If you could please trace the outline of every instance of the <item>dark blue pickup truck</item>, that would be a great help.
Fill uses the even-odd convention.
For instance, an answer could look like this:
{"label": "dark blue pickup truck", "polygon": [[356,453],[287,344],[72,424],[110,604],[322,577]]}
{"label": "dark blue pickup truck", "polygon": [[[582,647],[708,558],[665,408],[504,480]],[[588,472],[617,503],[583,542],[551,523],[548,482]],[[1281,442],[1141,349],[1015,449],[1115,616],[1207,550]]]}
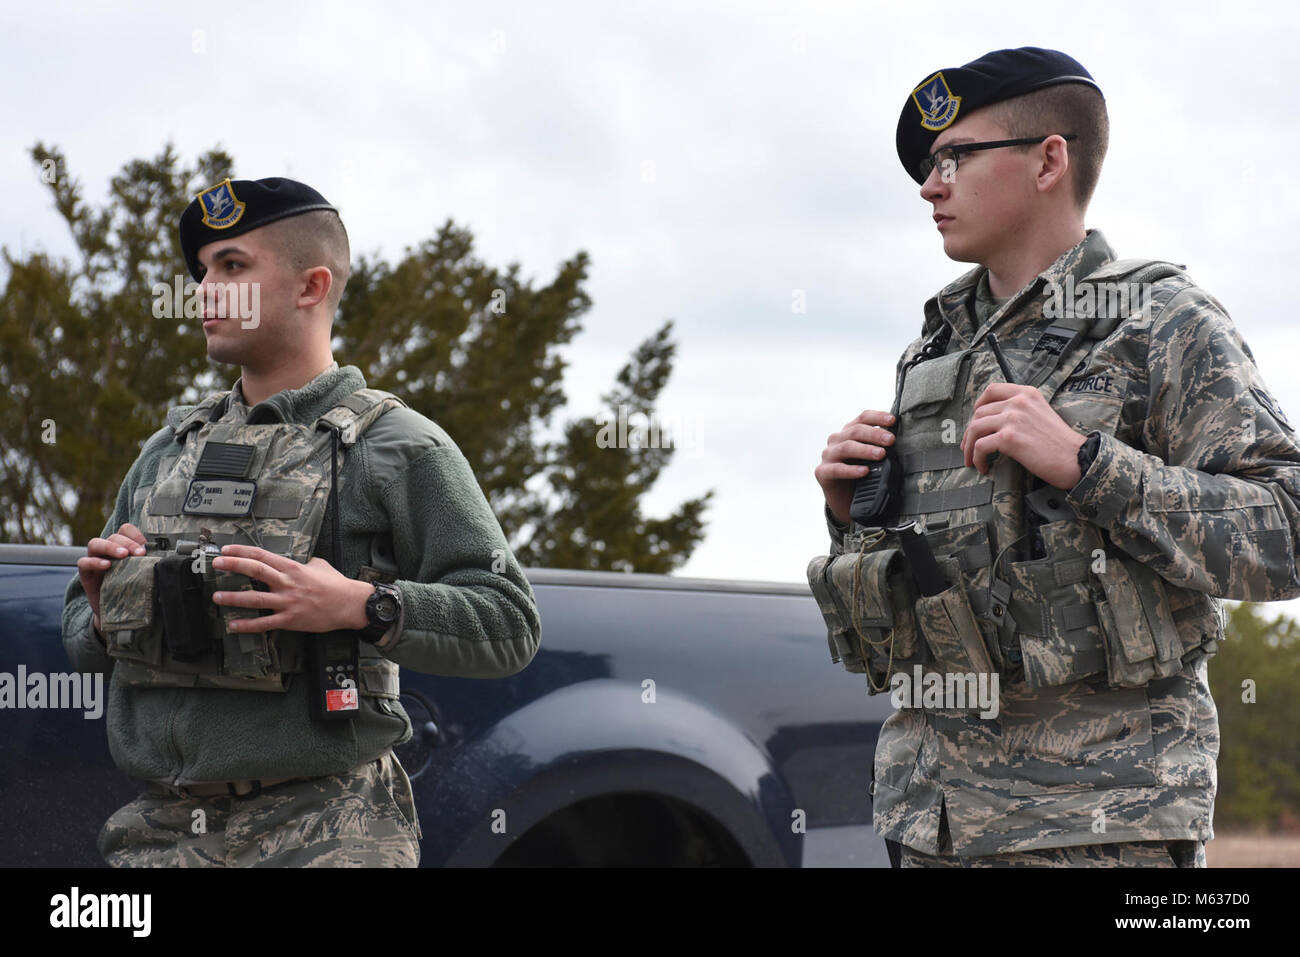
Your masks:
{"label": "dark blue pickup truck", "polygon": [[[478,680],[402,672],[403,702],[416,730],[412,741],[396,750],[414,783],[423,831],[422,862],[425,866],[650,865],[687,866],[889,866],[884,844],[872,831],[868,790],[876,737],[891,708],[887,695],[868,697],[863,676],[847,674],[829,661],[824,622],[806,586],[539,569],[529,571],[543,623],[542,647],[528,668],[506,679]],[[94,843],[103,821],[139,791],[111,762],[103,719],[87,719],[85,710],[17,707],[11,701],[0,712],[0,865],[102,865]],[[0,675],[72,673],[61,643],[62,596],[84,548],[0,544]]]}

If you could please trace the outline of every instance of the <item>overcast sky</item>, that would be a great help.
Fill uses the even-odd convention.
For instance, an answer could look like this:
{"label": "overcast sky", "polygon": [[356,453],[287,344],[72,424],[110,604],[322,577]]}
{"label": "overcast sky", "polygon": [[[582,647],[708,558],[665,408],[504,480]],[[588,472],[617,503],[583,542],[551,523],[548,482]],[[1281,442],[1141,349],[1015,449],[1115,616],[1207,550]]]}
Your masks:
{"label": "overcast sky", "polygon": [[1178,261],[1229,309],[1283,410],[1300,419],[1294,283],[1297,220],[1297,12],[1283,5],[1170,3],[1002,4],[754,3],[251,3],[235,3],[7,4],[0,14],[0,67],[5,73],[5,122],[0,125],[0,175],[7,186],[0,242],[15,255],[40,249],[67,256],[74,250],[27,155],[37,140],[63,148],[89,202],[103,203],[109,178],[132,158],[155,156],[170,139],[187,162],[217,144],[235,156],[239,178],[287,175],[310,183],[341,209],[356,251],[395,257],[450,217],[474,231],[481,256],[546,283],[559,263],[583,248],[593,259],[585,330],[567,350],[569,411],[590,414],[630,350],[673,317],[679,357],[659,412],[691,437],[646,502],[651,515],[714,488],[707,536],[682,573],[800,582],[809,557],[826,551],[820,492],[812,474],[827,436],[863,409],[890,406],[896,357],[919,331],[923,300],[969,267],[947,260],[926,204],[894,154],[894,125],[911,88],[936,69],[961,65],[992,49],[1028,45],[1060,48],[1082,62],[1107,94],[1111,146],[1088,218],[1120,254]]}

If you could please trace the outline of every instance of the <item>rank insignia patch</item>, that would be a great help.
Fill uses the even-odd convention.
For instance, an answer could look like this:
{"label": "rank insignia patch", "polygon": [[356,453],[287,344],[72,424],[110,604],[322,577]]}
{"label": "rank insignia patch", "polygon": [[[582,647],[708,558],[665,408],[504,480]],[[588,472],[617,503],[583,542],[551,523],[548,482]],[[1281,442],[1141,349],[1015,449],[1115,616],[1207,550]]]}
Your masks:
{"label": "rank insignia patch", "polygon": [[920,125],[926,130],[938,131],[946,128],[955,120],[962,98],[958,96],[953,96],[942,73],[938,72],[924,81],[911,94],[922,116]]}
{"label": "rank insignia patch", "polygon": [[1251,391],[1257,399],[1281,425],[1291,432],[1295,430],[1278,405],[1267,392],[1260,388],[1252,386]]}
{"label": "rank insignia patch", "polygon": [[238,200],[234,193],[231,182],[228,177],[223,183],[200,192],[198,198],[203,210],[202,224],[214,229],[223,229],[231,227],[239,221],[245,210],[246,204]]}

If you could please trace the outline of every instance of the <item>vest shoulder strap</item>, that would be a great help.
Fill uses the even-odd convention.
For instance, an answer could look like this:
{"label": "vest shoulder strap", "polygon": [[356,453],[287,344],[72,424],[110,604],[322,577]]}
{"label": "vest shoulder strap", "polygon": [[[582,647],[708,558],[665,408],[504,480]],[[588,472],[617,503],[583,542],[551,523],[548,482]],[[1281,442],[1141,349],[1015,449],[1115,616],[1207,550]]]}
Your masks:
{"label": "vest shoulder strap", "polygon": [[[1076,282],[1070,280],[1055,291],[1057,314],[1046,313],[1052,320],[1051,326],[1045,330],[1035,351],[1043,350],[1027,370],[1027,381],[1041,387],[1052,375],[1055,368],[1066,363],[1067,358],[1074,355],[1076,346],[1102,340],[1110,336],[1121,322],[1149,311],[1154,318],[1176,294],[1194,286],[1183,266],[1164,261],[1133,258],[1111,261]],[[1076,308],[1070,296],[1081,296],[1081,304]]]}
{"label": "vest shoulder strap", "polygon": [[216,408],[223,404],[230,391],[225,391],[212,394],[195,406],[180,406],[170,409],[167,414],[167,425],[173,429],[175,441],[184,441],[185,436],[191,429],[199,427],[212,419],[217,413]]}
{"label": "vest shoulder strap", "polygon": [[[1085,332],[1087,339],[1100,340],[1108,337],[1119,323],[1140,311],[1148,302],[1155,303],[1157,312],[1174,293],[1193,285],[1183,266],[1165,261],[1132,258],[1114,261],[1104,265],[1087,276],[1083,281],[1110,291],[1107,295],[1098,290],[1096,298],[1096,313]],[[1167,284],[1161,295],[1154,290],[1148,291],[1150,285],[1169,278],[1178,279],[1177,283]]]}
{"label": "vest shoulder strap", "polygon": [[334,429],[338,433],[340,444],[347,448],[353,445],[375,420],[392,408],[406,407],[406,403],[397,396],[382,390],[364,388],[354,392],[317,419],[316,426]]}
{"label": "vest shoulder strap", "polygon": [[[1195,285],[1182,266],[1164,261],[1137,259],[1125,259],[1105,264],[1075,285],[1078,289],[1089,283],[1094,291],[1095,310],[1072,311],[1055,320],[1044,336],[1054,336],[1065,341],[1054,361],[1047,361],[1036,368],[1030,382],[1042,389],[1049,402],[1076,364],[1097,342],[1108,337],[1121,322],[1148,311],[1153,319],[1179,294]],[[1152,290],[1151,285],[1167,279],[1173,279]]]}
{"label": "vest shoulder strap", "polygon": [[1110,262],[1100,267],[1085,278],[1089,281],[1153,282],[1174,275],[1186,275],[1186,266],[1165,261],[1130,258]]}

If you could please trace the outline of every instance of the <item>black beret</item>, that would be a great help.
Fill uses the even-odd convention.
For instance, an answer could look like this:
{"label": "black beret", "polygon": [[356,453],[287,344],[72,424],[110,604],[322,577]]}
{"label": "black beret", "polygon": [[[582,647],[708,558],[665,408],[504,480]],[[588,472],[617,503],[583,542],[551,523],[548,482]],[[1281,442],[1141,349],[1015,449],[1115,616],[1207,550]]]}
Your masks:
{"label": "black beret", "polygon": [[286,178],[268,178],[254,181],[227,179],[221,183],[201,191],[183,212],[179,222],[179,232],[183,253],[191,275],[201,281],[202,269],[197,253],[200,247],[216,240],[234,237],[287,217],[318,210],[337,210],[318,192],[305,184]]}
{"label": "black beret", "polygon": [[[979,108],[1060,83],[1081,83],[1091,86],[1100,92],[1100,88],[1080,63],[1062,52],[1034,47],[1025,47],[991,52],[961,67],[941,70],[931,74],[915,87],[904,106],[897,125],[896,142],[898,155],[908,174],[918,183],[924,183],[918,172],[920,161],[927,157],[938,134],[957,120]],[[1068,131],[1044,130],[1043,135]]]}

